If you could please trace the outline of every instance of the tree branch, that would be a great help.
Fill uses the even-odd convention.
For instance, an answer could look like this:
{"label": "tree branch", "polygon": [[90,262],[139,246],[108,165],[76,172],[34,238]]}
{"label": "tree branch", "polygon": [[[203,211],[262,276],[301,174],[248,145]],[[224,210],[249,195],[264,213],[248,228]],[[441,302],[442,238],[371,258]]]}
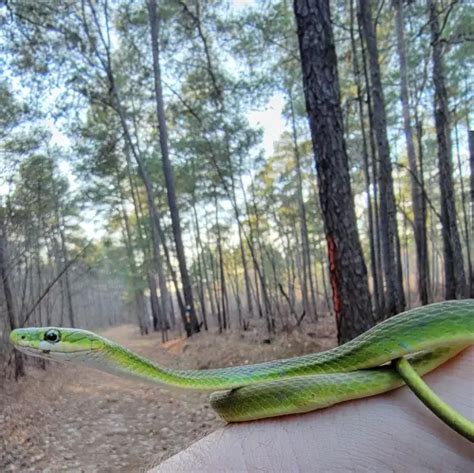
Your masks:
{"label": "tree branch", "polygon": [[57,275],[48,285],[41,295],[29,310],[26,314],[24,319],[21,324],[21,327],[24,327],[26,323],[35,310],[50,291],[54,286],[69,269],[69,268],[73,266],[85,252],[89,247],[93,243],[90,241],[75,255],[73,259],[69,260],[59,273]]}

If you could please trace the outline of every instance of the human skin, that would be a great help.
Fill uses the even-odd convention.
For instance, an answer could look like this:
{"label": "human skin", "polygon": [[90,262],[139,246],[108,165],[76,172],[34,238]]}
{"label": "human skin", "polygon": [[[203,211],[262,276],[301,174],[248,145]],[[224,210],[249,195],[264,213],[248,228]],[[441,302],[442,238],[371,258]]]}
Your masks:
{"label": "human skin", "polygon": [[[153,473],[182,472],[375,472],[474,472],[474,448],[471,443],[452,430],[427,409],[408,388],[404,387],[386,394],[344,403],[322,410],[311,413],[237,424],[230,424],[212,433],[153,469]],[[439,396],[466,417],[474,420],[474,346],[423,378]]]}

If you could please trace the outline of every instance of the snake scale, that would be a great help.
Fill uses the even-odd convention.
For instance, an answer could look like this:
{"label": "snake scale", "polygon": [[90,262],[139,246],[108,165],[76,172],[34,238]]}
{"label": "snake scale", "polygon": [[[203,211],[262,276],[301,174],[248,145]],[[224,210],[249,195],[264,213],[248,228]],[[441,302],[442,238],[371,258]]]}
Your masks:
{"label": "snake scale", "polygon": [[[177,370],[161,366],[93,332],[78,329],[49,327],[15,329],[9,337],[15,347],[28,354],[56,361],[81,363],[111,373],[182,388],[204,390],[220,390],[211,395],[210,402],[219,415],[229,423],[311,411],[349,400],[375,395],[395,389],[407,381],[410,387],[435,413],[449,424],[463,419],[460,428],[453,427],[472,440],[474,436],[474,424],[455,413],[447,413],[445,407],[433,407],[422,395],[427,392],[432,393],[419,377],[433,370],[474,342],[474,300],[467,299],[437,303],[409,310],[386,320],[345,344],[323,352],[292,358],[232,367],[201,370]],[[410,383],[410,372],[414,381]]]}

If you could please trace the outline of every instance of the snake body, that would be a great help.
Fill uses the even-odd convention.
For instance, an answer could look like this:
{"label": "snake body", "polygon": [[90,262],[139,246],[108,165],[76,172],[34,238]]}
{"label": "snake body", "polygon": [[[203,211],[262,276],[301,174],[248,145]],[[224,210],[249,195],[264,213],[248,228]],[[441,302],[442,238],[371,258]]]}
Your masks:
{"label": "snake body", "polygon": [[226,390],[211,394],[211,405],[226,421],[235,422],[309,411],[325,407],[348,400],[375,395],[401,386],[404,382],[391,362],[403,358],[421,375],[433,370],[474,342],[474,300],[465,299],[432,304],[407,311],[384,321],[348,343],[324,352],[255,364],[224,368],[200,370],[177,370],[161,366],[107,339],[89,331],[67,328],[26,328],[14,330],[9,338],[17,348],[29,354],[49,359],[82,363],[107,372],[183,388],[206,390]]}

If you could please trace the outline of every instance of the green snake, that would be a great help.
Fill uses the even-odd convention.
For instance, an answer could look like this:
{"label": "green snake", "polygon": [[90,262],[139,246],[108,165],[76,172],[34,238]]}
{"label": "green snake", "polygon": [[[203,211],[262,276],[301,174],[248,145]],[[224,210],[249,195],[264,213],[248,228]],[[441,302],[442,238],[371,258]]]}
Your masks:
{"label": "green snake", "polygon": [[210,405],[229,423],[311,411],[349,400],[361,398],[387,392],[407,383],[423,401],[440,417],[466,437],[474,440],[474,424],[461,416],[438,398],[436,402],[427,398],[432,395],[436,397],[420,378],[474,343],[474,299],[442,302],[409,310],[386,320],[345,344],[324,352],[249,365],[203,370],[179,370],[163,367],[103,337],[89,331],[70,328],[23,328],[12,331],[10,338],[15,347],[28,354],[52,360],[82,363],[106,372],[183,388],[202,390],[225,390],[211,394]]}

